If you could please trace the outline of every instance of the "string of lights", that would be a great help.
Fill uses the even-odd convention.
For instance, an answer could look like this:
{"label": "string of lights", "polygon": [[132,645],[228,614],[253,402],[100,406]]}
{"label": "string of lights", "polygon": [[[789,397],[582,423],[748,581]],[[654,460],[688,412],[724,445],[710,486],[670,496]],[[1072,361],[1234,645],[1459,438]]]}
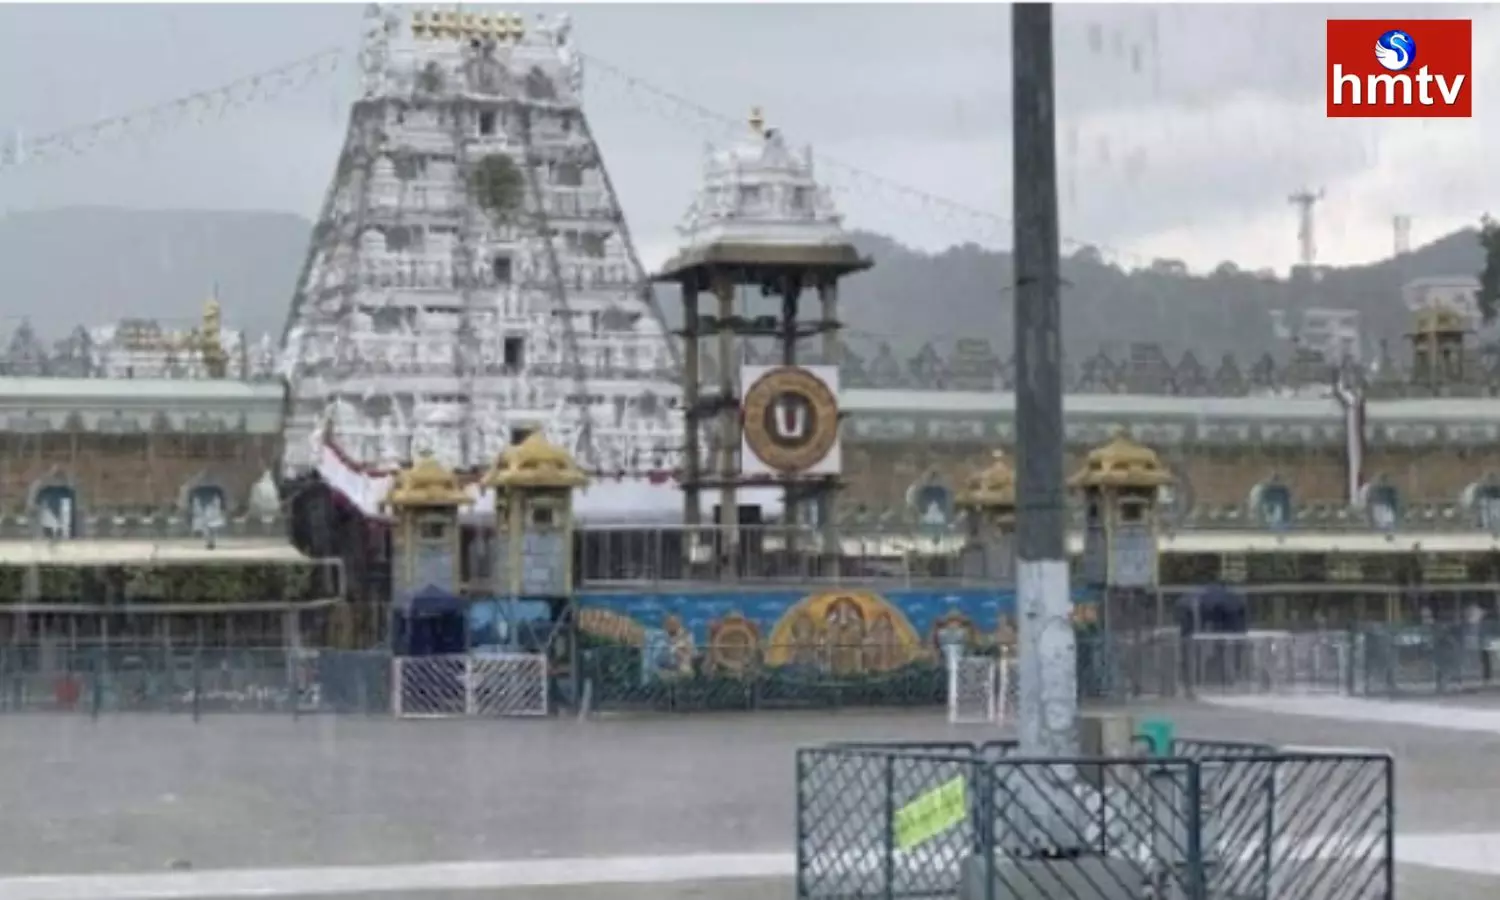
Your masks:
{"label": "string of lights", "polygon": [[[353,53],[348,48],[334,47],[210,88],[90,123],[70,127],[30,140],[18,139],[0,143],[0,173],[23,166],[82,156],[111,144],[148,137],[191,122],[200,123],[299,91],[338,72]],[[939,195],[816,151],[813,156],[820,170],[844,183],[831,186],[839,192],[861,196],[880,195],[921,210],[928,218],[958,225],[962,231],[990,244],[1009,245],[1012,221],[1008,216]],[[726,114],[634,74],[598,56],[583,54],[590,73],[620,87],[637,108],[719,140],[739,135],[744,129],[743,117]],[[1147,263],[1139,255],[1097,242],[1064,236],[1063,247],[1068,251],[1090,247],[1106,257],[1137,267]]]}
{"label": "string of lights", "polygon": [[[845,180],[844,191],[863,195],[880,193],[914,205],[930,216],[939,216],[961,225],[997,244],[1009,245],[1013,220],[1008,216],[935,194],[819,152],[814,149],[814,160],[820,172],[831,173]],[[631,73],[612,63],[590,54],[581,54],[588,65],[591,85],[597,83],[591,76],[602,74],[624,88],[626,95],[644,111],[695,129],[705,135],[721,139],[742,134],[745,126],[743,117],[723,113]],[[1093,241],[1062,236],[1064,250],[1092,248],[1103,256],[1137,266],[1147,265],[1147,261],[1137,254]]]}
{"label": "string of lights", "polygon": [[344,48],[330,48],[278,66],[240,78],[225,84],[89,123],[70,127],[30,140],[16,138],[0,146],[0,172],[20,167],[81,156],[103,146],[154,135],[189,122],[199,123],[302,90],[338,71],[349,51]]}

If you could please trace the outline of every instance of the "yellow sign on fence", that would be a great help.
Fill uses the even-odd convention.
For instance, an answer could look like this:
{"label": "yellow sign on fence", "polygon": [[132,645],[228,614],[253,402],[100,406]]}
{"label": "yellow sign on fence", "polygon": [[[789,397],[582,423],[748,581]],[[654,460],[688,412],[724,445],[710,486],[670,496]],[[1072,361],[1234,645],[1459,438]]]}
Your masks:
{"label": "yellow sign on fence", "polygon": [[896,811],[893,818],[895,849],[907,850],[926,842],[961,824],[968,816],[966,778],[959,776],[919,796]]}

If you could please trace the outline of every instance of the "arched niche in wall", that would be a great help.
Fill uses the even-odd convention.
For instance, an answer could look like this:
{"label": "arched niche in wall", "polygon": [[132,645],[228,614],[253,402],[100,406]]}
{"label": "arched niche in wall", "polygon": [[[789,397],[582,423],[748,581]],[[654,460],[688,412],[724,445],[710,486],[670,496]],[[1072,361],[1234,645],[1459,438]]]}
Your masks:
{"label": "arched niche in wall", "polygon": [[80,536],[82,512],[77,490],[70,477],[63,473],[54,471],[35,482],[28,493],[27,509],[39,536],[51,540],[69,540]]}
{"label": "arched niche in wall", "polygon": [[1460,506],[1477,526],[1491,532],[1500,532],[1500,481],[1492,475],[1488,475],[1483,479],[1468,485],[1461,494]]}
{"label": "arched niche in wall", "polygon": [[179,509],[188,521],[190,529],[195,535],[221,530],[227,521],[230,510],[228,491],[216,480],[206,476],[199,477],[183,485],[179,493]]}
{"label": "arched niche in wall", "polygon": [[936,471],[929,471],[926,475],[908,487],[905,497],[906,503],[911,510],[919,527],[925,530],[939,530],[946,529],[953,519],[953,495],[951,490],[943,481]]}
{"label": "arched niche in wall", "polygon": [[1188,520],[1196,504],[1196,496],[1194,486],[1188,475],[1187,459],[1181,453],[1172,453],[1164,456],[1163,461],[1167,464],[1173,479],[1170,483],[1162,485],[1157,489],[1156,508],[1158,519],[1163,525],[1170,526],[1178,525]]}
{"label": "arched niche in wall", "polygon": [[1366,484],[1360,489],[1360,504],[1370,525],[1377,529],[1385,531],[1395,530],[1400,520],[1400,501],[1399,492],[1395,486],[1388,483],[1382,478]]}
{"label": "arched niche in wall", "polygon": [[1278,476],[1274,475],[1251,488],[1248,500],[1251,515],[1256,522],[1271,528],[1289,528],[1293,521],[1292,493]]}

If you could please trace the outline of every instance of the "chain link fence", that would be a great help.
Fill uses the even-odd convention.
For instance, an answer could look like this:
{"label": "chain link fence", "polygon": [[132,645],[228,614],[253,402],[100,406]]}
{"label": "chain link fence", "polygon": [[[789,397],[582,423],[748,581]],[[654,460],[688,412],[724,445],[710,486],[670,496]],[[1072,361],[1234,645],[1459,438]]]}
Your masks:
{"label": "chain link fence", "polygon": [[231,713],[278,713],[294,715],[329,713],[388,713],[390,709],[390,655],[382,652],[279,648],[183,648],[158,645],[107,644],[77,646],[0,644],[0,713],[43,712],[95,715],[136,712],[201,715]]}
{"label": "chain link fence", "polygon": [[[1339,694],[1355,696],[1425,696],[1500,688],[1500,626],[1443,623],[1411,626],[1365,626],[1351,629],[1185,636],[1176,629],[1113,634],[1094,630],[1077,635],[1080,699],[1116,702],[1145,699],[1254,694]],[[601,645],[580,649],[576,671],[591,710],[626,712],[681,712],[859,707],[940,707],[949,702],[951,671],[936,650],[893,654],[869,645],[778,646],[734,644],[653,650],[625,645]],[[1011,669],[1004,695],[995,698],[1002,712],[1014,707],[1018,682]],[[1014,647],[992,647],[993,656],[969,656],[967,665],[983,667],[988,659],[1014,658]]]}
{"label": "chain link fence", "polygon": [[[550,671],[542,654],[478,657],[489,662],[453,663],[446,675],[424,661],[428,671],[411,675],[400,699],[406,714],[431,715],[492,715],[540,714],[557,699],[580,698],[583,711],[672,712],[876,707],[945,707],[950,697],[949,668],[936,648],[909,652],[868,644],[846,646],[712,645],[664,651],[616,644],[580,647],[568,671]],[[1185,638],[1177,631],[1078,634],[1080,699],[1110,701],[1257,693],[1332,693],[1377,697],[1418,697],[1495,689],[1500,625],[1439,624]],[[111,643],[92,645],[0,644],[0,713],[49,711],[100,714],[120,712],[229,713],[392,713],[395,701],[392,656],[387,652],[319,649],[178,647]],[[1002,711],[1015,706],[1016,677],[1009,677],[996,701]],[[998,646],[996,660],[1015,650]]]}
{"label": "chain link fence", "polygon": [[1377,697],[1419,697],[1500,689],[1500,624],[1441,623],[1420,625],[1375,625],[1297,632],[1251,632],[1247,634],[1184,636],[1176,630],[1079,638],[1080,687],[1083,697],[1116,700],[1232,694],[1336,694]]}

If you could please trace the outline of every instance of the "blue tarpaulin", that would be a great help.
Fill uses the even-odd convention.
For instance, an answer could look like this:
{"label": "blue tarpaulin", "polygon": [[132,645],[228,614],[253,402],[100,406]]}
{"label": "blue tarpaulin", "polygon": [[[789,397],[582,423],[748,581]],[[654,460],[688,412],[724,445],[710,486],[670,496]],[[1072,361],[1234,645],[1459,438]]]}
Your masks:
{"label": "blue tarpaulin", "polygon": [[1177,612],[1180,628],[1185,635],[1197,633],[1214,634],[1237,634],[1246,632],[1249,625],[1248,606],[1245,596],[1221,584],[1215,584],[1179,599]]}
{"label": "blue tarpaulin", "polygon": [[410,597],[408,602],[395,610],[393,625],[393,650],[398,656],[427,656],[465,653],[468,649],[466,612],[468,603],[464,598],[430,584]]}

